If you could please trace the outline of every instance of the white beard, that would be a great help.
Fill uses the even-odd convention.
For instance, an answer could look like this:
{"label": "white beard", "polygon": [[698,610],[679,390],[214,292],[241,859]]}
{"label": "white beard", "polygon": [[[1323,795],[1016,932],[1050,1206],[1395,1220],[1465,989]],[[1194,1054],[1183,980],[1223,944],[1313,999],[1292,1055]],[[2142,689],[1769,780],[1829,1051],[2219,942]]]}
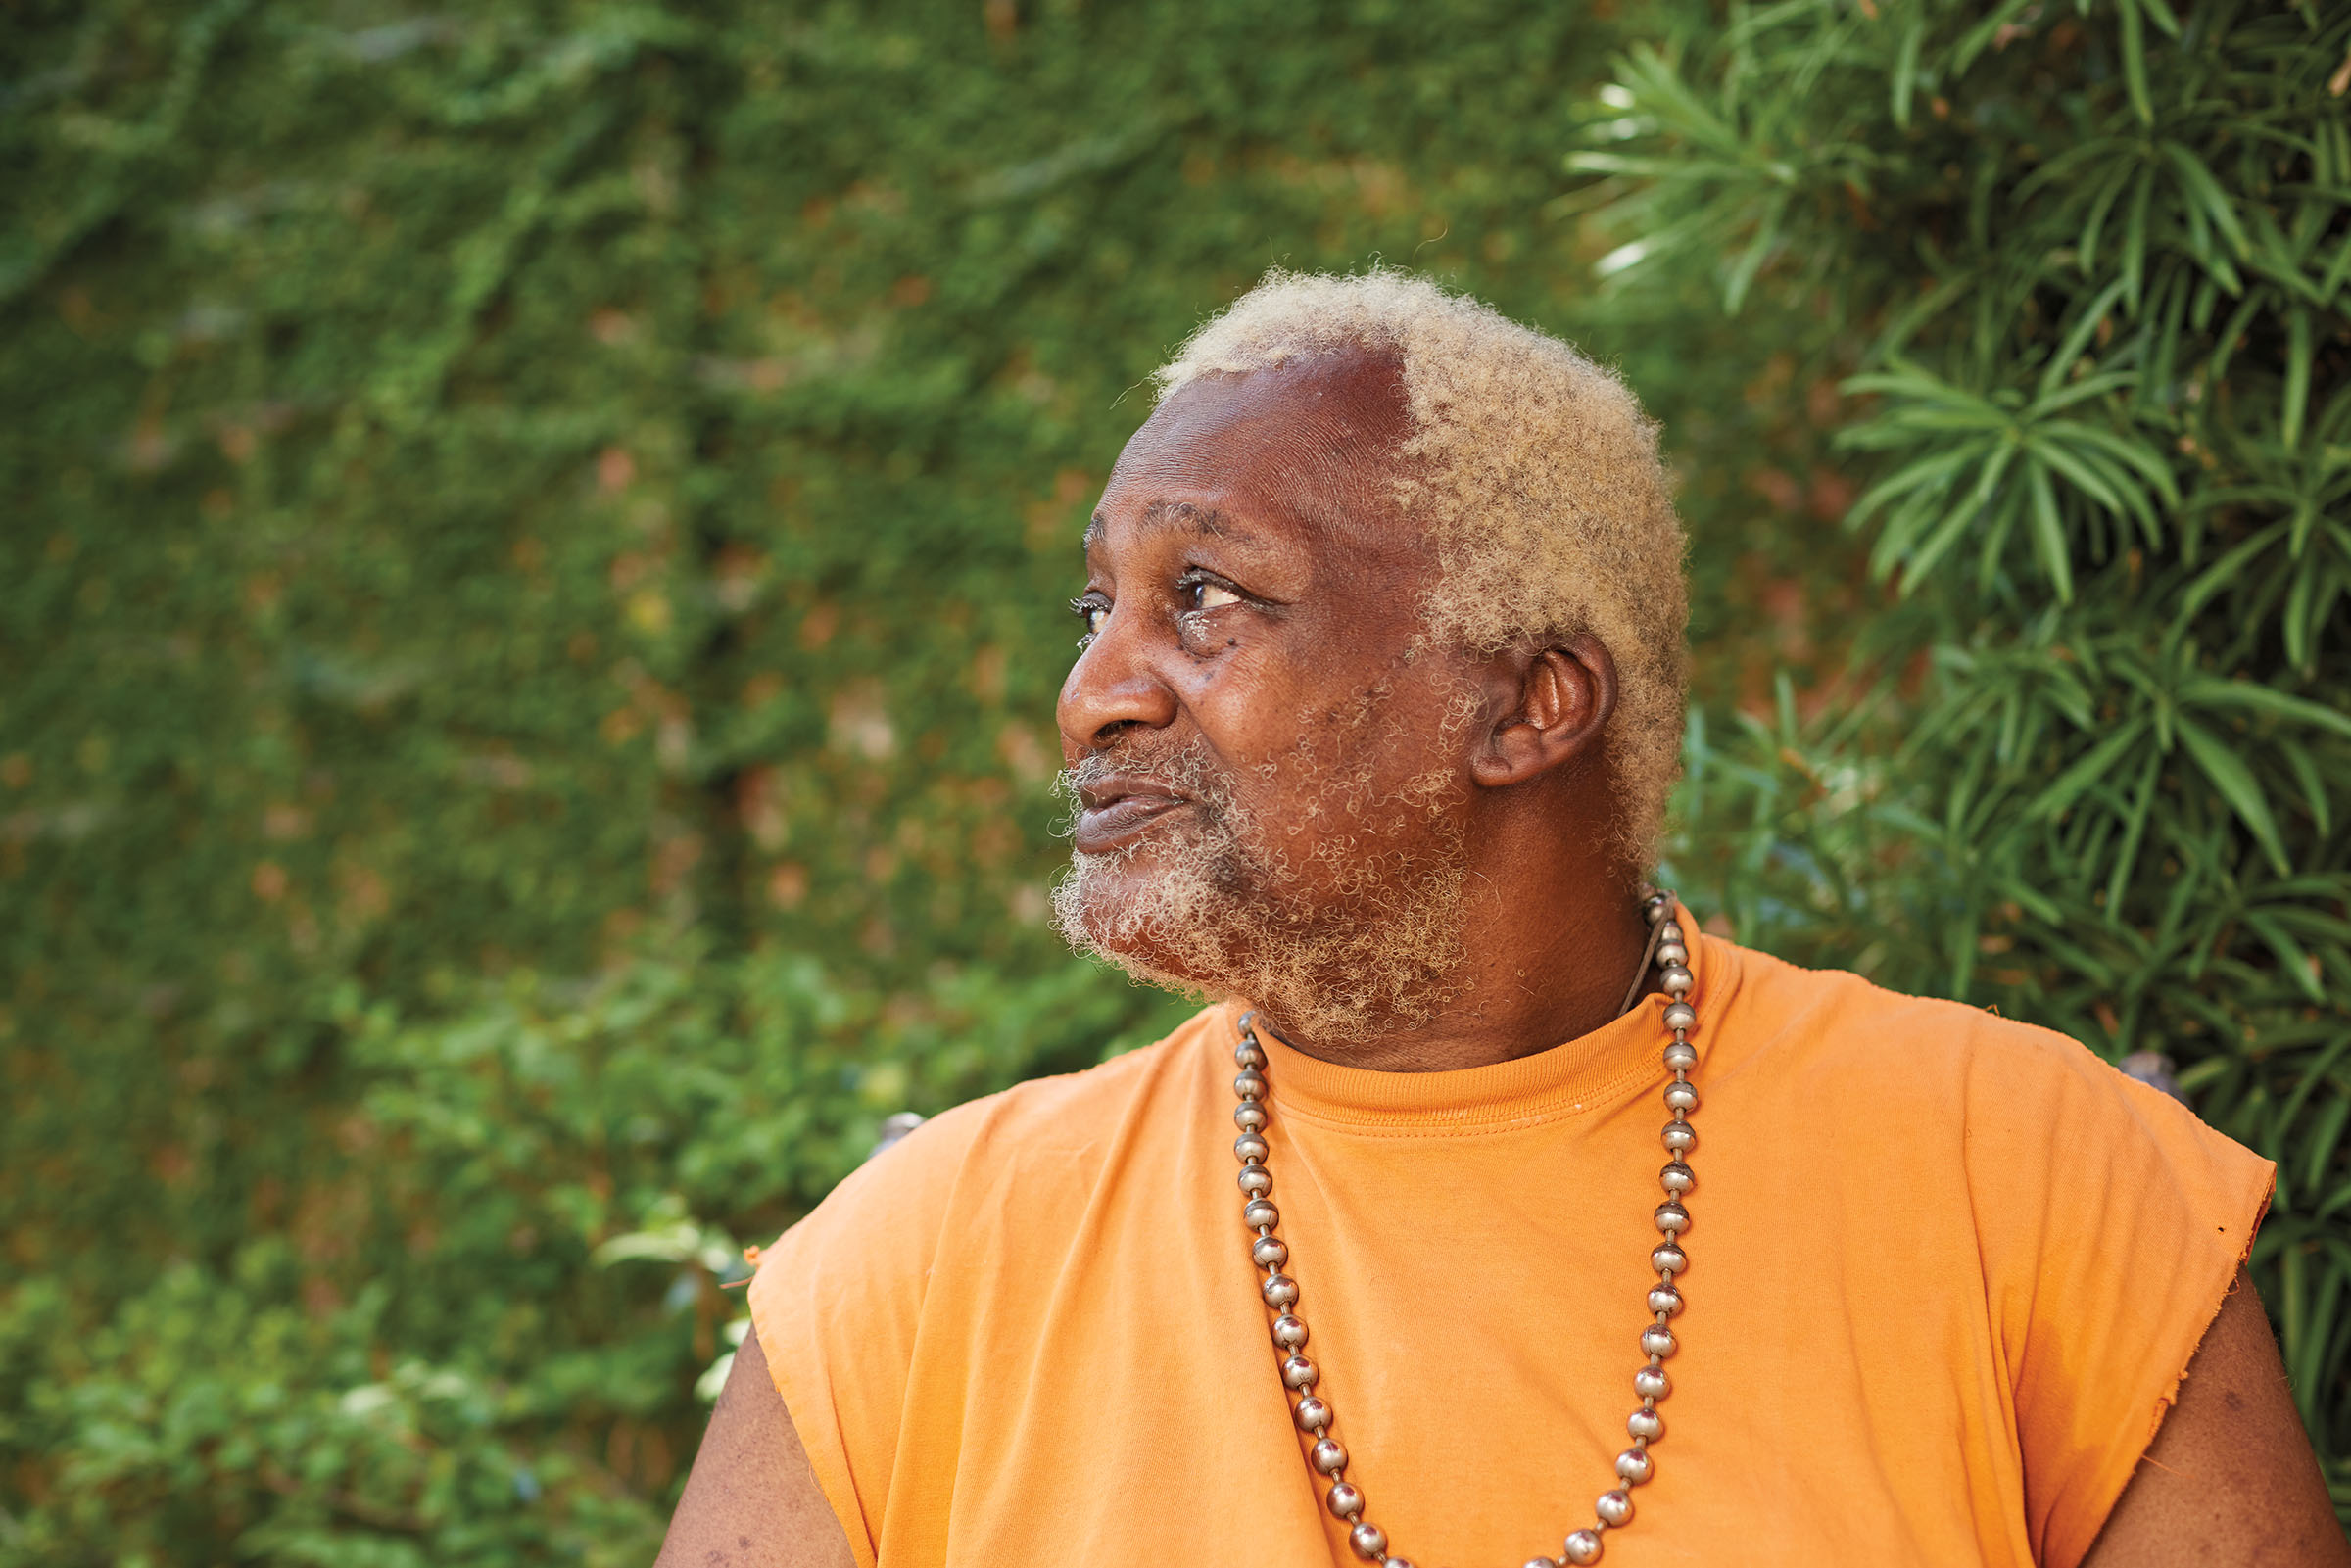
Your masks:
{"label": "white beard", "polygon": [[[1056,927],[1075,948],[1115,965],[1138,980],[1214,997],[1245,996],[1278,1027],[1316,1040],[1357,1038],[1420,1026],[1459,992],[1466,856],[1448,808],[1458,800],[1442,768],[1415,778],[1393,795],[1375,796],[1362,770],[1323,780],[1311,796],[1309,814],[1353,824],[1318,844],[1312,865],[1329,890],[1318,906],[1284,894],[1292,879],[1288,858],[1241,807],[1203,743],[1196,741],[1154,766],[1096,755],[1061,777],[1061,788],[1074,800],[1081,783],[1112,773],[1142,774],[1179,789],[1194,802],[1193,821],[1160,830],[1144,841],[1102,854],[1077,853],[1052,897]],[[1410,844],[1406,832],[1420,817],[1440,823],[1435,844]],[[1147,854],[1150,871],[1138,880],[1122,875]]]}

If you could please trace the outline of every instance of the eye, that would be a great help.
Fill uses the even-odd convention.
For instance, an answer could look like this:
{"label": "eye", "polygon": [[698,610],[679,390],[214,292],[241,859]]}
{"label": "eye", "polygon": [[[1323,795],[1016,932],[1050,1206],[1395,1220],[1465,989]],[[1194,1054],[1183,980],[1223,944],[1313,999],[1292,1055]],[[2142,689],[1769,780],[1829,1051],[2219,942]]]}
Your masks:
{"label": "eye", "polygon": [[1083,622],[1084,630],[1077,644],[1081,651],[1098,636],[1111,611],[1111,603],[1099,594],[1090,593],[1070,601],[1070,610]]}
{"label": "eye", "polygon": [[1241,602],[1240,594],[1199,573],[1189,573],[1178,582],[1179,599],[1187,613],[1210,610]]}

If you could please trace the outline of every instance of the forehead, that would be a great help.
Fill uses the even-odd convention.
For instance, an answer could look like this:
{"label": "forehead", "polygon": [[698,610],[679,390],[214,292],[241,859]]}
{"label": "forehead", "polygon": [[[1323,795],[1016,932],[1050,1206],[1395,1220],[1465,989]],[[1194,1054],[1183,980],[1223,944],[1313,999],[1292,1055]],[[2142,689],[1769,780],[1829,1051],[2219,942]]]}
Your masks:
{"label": "forehead", "polygon": [[1216,532],[1260,529],[1323,536],[1336,531],[1361,543],[1400,544],[1393,488],[1410,423],[1400,368],[1393,360],[1360,352],[1294,360],[1270,370],[1201,377],[1171,395],[1130,441],[1114,468],[1088,540],[1123,519],[1171,514],[1211,521]]}

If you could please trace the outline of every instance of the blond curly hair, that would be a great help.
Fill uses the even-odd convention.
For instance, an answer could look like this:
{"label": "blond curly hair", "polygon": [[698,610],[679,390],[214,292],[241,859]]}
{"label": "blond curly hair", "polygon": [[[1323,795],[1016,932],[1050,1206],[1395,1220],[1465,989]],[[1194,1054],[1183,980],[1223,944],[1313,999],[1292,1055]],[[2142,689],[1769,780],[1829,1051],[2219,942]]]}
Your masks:
{"label": "blond curly hair", "polygon": [[1685,690],[1685,537],[1658,453],[1656,428],[1622,382],[1566,344],[1422,277],[1380,267],[1355,276],[1271,271],[1251,290],[1198,329],[1155,375],[1161,401],[1199,376],[1267,370],[1294,358],[1358,350],[1398,359],[1415,433],[1404,443],[1400,501],[1435,542],[1441,573],[1425,609],[1431,634],[1479,652],[1589,632],[1607,647],[1618,669],[1619,702],[1604,740],[1619,806],[1620,848],[1642,870],[1651,864],[1679,761]]}

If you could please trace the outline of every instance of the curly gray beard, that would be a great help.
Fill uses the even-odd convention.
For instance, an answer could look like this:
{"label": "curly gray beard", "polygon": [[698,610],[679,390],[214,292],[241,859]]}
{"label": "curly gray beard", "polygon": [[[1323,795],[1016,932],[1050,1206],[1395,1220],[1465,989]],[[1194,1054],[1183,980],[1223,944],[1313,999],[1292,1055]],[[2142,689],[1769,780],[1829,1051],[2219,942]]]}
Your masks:
{"label": "curly gray beard", "polygon": [[[1313,903],[1297,896],[1290,861],[1273,834],[1235,802],[1230,784],[1204,743],[1196,741],[1153,763],[1131,756],[1096,755],[1059,776],[1059,787],[1074,804],[1082,784],[1113,773],[1147,776],[1179,789],[1196,805],[1190,822],[1147,839],[1151,872],[1123,899],[1117,891],[1122,868],[1146,852],[1146,842],[1102,854],[1076,853],[1052,899],[1056,927],[1077,950],[1103,959],[1140,981],[1212,997],[1245,996],[1277,1027],[1307,1038],[1337,1040],[1421,1026],[1458,993],[1466,854],[1447,808],[1459,798],[1444,769],[1423,773],[1391,795],[1378,795],[1364,769],[1323,778],[1311,792],[1307,816],[1351,825],[1320,839],[1310,861],[1324,891]],[[1433,837],[1409,833],[1417,818],[1437,825]],[[1302,752],[1289,766],[1314,768]]]}

